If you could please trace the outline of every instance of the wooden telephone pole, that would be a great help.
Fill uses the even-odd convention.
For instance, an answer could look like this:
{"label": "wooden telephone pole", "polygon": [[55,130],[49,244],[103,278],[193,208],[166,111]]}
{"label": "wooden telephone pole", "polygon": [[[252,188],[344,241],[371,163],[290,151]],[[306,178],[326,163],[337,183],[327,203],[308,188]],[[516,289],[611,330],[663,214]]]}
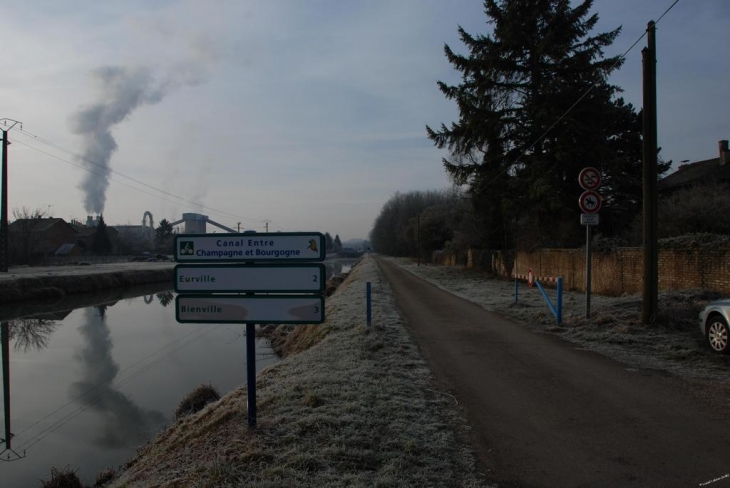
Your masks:
{"label": "wooden telephone pole", "polygon": [[657,166],[657,117],[655,21],[650,21],[647,28],[648,38],[648,46],[642,50],[643,68],[643,232],[644,262],[642,308],[642,324],[652,324],[656,318],[658,307],[658,238],[657,209],[658,205],[657,186],[658,173]]}
{"label": "wooden telephone pole", "polygon": [[[9,225],[8,218],[8,167],[8,155],[7,151],[9,143],[8,138],[8,132],[19,123],[22,129],[22,123],[12,119],[5,118],[1,120],[7,128],[2,129],[2,164],[0,178],[1,201],[0,216],[0,272],[8,272],[9,262],[8,229]],[[9,121],[11,123],[10,127],[7,127]]]}

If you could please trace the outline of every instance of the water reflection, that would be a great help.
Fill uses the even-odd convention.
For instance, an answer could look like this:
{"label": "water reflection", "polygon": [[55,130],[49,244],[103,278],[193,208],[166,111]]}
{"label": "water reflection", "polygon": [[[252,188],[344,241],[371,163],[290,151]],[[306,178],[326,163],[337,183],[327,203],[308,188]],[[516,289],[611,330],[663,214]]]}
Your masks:
{"label": "water reflection", "polygon": [[51,320],[61,320],[72,311],[76,309],[91,306],[101,303],[110,303],[125,299],[133,299],[142,295],[153,295],[157,293],[165,292],[170,289],[170,285],[166,283],[157,283],[132,288],[103,290],[97,293],[89,294],[67,295],[58,299],[50,300],[32,300],[1,304],[0,309],[0,320],[5,321],[28,317],[41,318],[47,318]]}
{"label": "water reflection", "polygon": [[53,320],[38,317],[17,319],[9,322],[9,338],[15,341],[14,350],[17,351],[27,352],[34,349],[38,351],[48,347],[50,337],[57,328],[59,323],[55,320],[63,320],[70,311],[56,313],[57,318]]}
{"label": "water reflection", "polygon": [[334,277],[344,273],[348,273],[351,269],[354,264],[359,260],[355,259],[337,259],[335,260],[325,261],[324,263],[326,267],[326,279],[329,280]]}
{"label": "water reflection", "polygon": [[119,371],[119,367],[112,357],[112,342],[109,328],[105,322],[106,310],[110,305],[100,305],[84,310],[85,322],[78,328],[85,343],[77,355],[82,367],[81,379],[72,383],[69,393],[71,398],[83,398],[84,405],[101,414],[103,418],[102,427],[94,440],[95,445],[107,448],[115,448],[143,442],[165,422],[165,416],[159,411],[142,409],[121,392],[114,387],[114,381]]}
{"label": "water reflection", "polygon": [[[0,323],[5,323],[3,358],[4,391],[1,417],[6,421],[6,427],[0,426],[0,457],[5,461],[9,453],[17,459],[27,450],[26,462],[0,463],[0,487],[36,486],[38,478],[46,476],[51,467],[71,466],[82,479],[91,479],[100,469],[125,462],[168,421],[180,398],[201,383],[214,384],[222,392],[227,392],[245,383],[246,351],[241,344],[242,328],[228,325],[181,325],[175,321],[174,300],[167,283],[132,289],[106,291],[100,294],[70,297],[43,302],[0,305]],[[264,339],[257,342],[257,360],[264,367],[276,363],[277,359]],[[13,370],[12,422],[14,431],[10,427],[10,365]],[[145,296],[153,306],[141,306]],[[2,451],[9,446],[16,451]]]}
{"label": "water reflection", "polygon": [[159,293],[156,295],[159,302],[163,307],[166,307],[172,303],[174,299],[174,296],[172,292],[168,291],[168,292]]}
{"label": "water reflection", "polygon": [[2,362],[3,390],[4,422],[4,439],[0,439],[4,443],[5,447],[0,454],[0,460],[5,461],[13,461],[25,457],[25,454],[21,455],[12,449],[12,438],[14,435],[11,430],[10,402],[9,359],[10,324],[7,321],[0,324],[0,338]]}

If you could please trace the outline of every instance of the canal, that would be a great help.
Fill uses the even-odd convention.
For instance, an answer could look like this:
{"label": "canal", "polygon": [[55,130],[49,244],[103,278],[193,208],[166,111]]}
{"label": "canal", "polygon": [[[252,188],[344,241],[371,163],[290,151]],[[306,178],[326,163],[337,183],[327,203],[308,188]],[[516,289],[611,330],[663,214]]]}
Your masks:
{"label": "canal", "polygon": [[[88,296],[71,296],[56,302],[25,303],[0,307],[0,316],[9,339],[3,351],[9,374],[9,410],[3,406],[2,417],[12,434],[8,447],[5,429],[0,430],[0,487],[39,487],[39,479],[51,479],[51,468],[71,468],[85,483],[92,485],[98,471],[123,464],[134,456],[136,449],[173,421],[174,412],[183,396],[201,384],[212,384],[222,395],[244,384],[246,379],[245,326],[234,324],[180,324],[176,322],[174,295],[166,284]],[[257,341],[256,363],[258,371],[279,361],[263,338]],[[327,263],[328,277],[349,271],[352,261]]]}

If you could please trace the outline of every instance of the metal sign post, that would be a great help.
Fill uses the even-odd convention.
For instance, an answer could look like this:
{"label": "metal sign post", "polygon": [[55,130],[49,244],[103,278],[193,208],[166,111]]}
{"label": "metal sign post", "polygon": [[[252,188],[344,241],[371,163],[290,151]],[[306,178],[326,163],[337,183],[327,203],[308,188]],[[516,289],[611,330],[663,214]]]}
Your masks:
{"label": "metal sign post", "polygon": [[[323,294],[326,278],[324,265],[312,262],[325,260],[325,241],[323,233],[313,232],[294,233],[193,234],[179,235],[175,237],[175,261],[185,263],[242,262],[246,264],[180,264],[175,267],[176,318],[179,323],[237,323],[246,325],[247,397],[248,401],[247,416],[249,428],[255,428],[257,421],[256,387],[255,328],[257,323],[289,324],[321,324],[325,319],[325,307]],[[311,264],[287,264],[292,261],[309,262]]]}
{"label": "metal sign post", "polygon": [[579,206],[583,213],[581,216],[581,225],[586,225],[586,291],[585,314],[586,319],[590,319],[591,297],[592,269],[592,254],[591,250],[592,232],[592,226],[599,224],[599,215],[596,213],[600,210],[601,204],[601,196],[595,191],[601,186],[601,175],[600,171],[592,167],[585,167],[579,174],[579,184],[585,190],[579,199]]}
{"label": "metal sign post", "polygon": [[255,323],[246,324],[246,348],[247,370],[247,420],[248,426],[251,430],[256,427],[257,421],[256,388],[256,369],[255,346]]}

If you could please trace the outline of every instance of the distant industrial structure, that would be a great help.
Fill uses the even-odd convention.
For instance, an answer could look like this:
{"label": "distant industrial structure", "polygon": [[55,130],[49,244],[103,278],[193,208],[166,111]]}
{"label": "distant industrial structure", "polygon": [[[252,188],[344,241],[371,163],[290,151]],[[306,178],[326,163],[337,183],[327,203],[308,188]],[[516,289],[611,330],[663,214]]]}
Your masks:
{"label": "distant industrial structure", "polygon": [[134,254],[154,249],[156,232],[155,232],[153,215],[149,211],[145,211],[142,221],[142,225],[116,225],[112,226],[119,234],[119,238],[122,245],[122,249],[125,253]]}
{"label": "distant industrial structure", "polygon": [[188,234],[207,234],[207,224],[210,224],[231,233],[235,233],[237,231],[214,221],[205,215],[194,213],[184,213],[181,219],[171,223],[173,227],[184,223],[183,233]]}

